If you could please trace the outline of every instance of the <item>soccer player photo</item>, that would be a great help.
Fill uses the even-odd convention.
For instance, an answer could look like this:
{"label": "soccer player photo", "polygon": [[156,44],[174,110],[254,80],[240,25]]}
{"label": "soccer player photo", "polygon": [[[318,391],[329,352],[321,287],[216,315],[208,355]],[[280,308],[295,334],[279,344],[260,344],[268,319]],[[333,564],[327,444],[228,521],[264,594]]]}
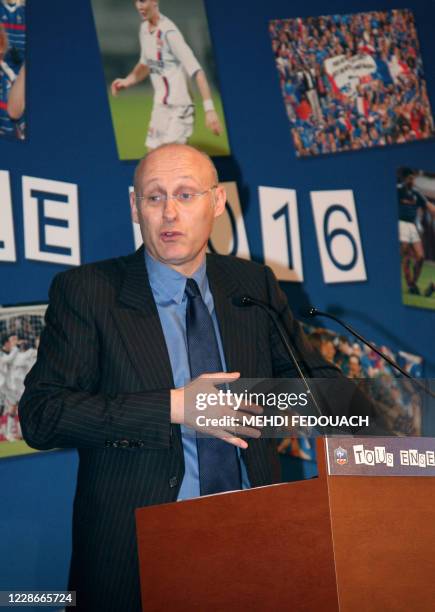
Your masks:
{"label": "soccer player photo", "polygon": [[12,140],[25,140],[25,67],[26,29],[25,6],[25,0],[0,0],[0,138]]}
{"label": "soccer player photo", "polygon": [[305,18],[272,20],[269,25],[278,76],[297,156],[312,156],[409,142],[434,136],[434,124],[427,92],[414,17],[410,10],[391,10]]}
{"label": "soccer player photo", "polygon": [[211,155],[229,155],[230,151],[221,101],[203,0],[131,0],[121,3],[104,0],[92,0],[95,21],[101,53],[118,152],[121,160],[141,158],[146,152],[166,143],[191,144]]}
{"label": "soccer player photo", "polygon": [[18,415],[18,404],[24,389],[24,379],[36,360],[40,337],[44,324],[45,305],[0,308],[0,458],[35,452],[23,441]]}
{"label": "soccer player photo", "polygon": [[435,172],[431,173],[407,168],[399,168],[397,175],[398,181],[397,185],[399,216],[399,232],[402,278],[402,296],[404,304],[421,308],[435,309]]}

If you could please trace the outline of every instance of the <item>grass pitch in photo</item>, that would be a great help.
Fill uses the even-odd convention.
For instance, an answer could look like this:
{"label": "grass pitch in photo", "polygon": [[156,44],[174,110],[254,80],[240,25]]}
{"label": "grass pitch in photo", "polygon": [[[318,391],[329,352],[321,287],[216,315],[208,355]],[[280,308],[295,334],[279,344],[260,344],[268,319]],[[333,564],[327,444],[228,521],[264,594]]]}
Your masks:
{"label": "grass pitch in photo", "polygon": [[186,0],[181,3],[176,0],[131,0],[120,3],[116,0],[92,0],[93,11],[103,63],[108,97],[119,158],[123,160],[138,159],[148,151],[162,144],[175,142],[191,144],[213,156],[230,155],[227,132],[203,0]]}
{"label": "grass pitch in photo", "polygon": [[399,168],[398,174],[399,235],[401,256],[402,294],[403,304],[420,308],[435,309],[435,173],[426,172],[409,168]]}

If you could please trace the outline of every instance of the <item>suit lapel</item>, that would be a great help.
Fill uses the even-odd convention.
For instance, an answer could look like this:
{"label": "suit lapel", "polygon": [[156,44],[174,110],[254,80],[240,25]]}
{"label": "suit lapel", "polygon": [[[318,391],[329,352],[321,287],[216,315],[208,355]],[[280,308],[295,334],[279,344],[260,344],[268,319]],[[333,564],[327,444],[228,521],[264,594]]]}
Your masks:
{"label": "suit lapel", "polygon": [[128,258],[123,282],[119,296],[119,306],[112,309],[113,316],[134,367],[145,388],[164,389],[174,387],[171,366],[164,336],[157,309],[149,282],[144,259],[144,250],[142,246],[135,254]]}
{"label": "suit lapel", "polygon": [[232,300],[235,296],[241,296],[243,292],[238,281],[214,255],[207,255],[207,272],[210,288],[212,293],[224,349],[227,371],[239,371],[242,377],[255,377],[256,355],[256,339],[255,308],[245,308],[233,305]]}

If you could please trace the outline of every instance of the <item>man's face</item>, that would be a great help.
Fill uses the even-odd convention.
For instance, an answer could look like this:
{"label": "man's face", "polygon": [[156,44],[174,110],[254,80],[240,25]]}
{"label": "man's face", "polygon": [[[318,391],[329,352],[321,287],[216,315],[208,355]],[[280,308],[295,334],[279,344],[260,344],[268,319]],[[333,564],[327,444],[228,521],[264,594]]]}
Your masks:
{"label": "man's face", "polygon": [[150,19],[156,11],[158,4],[157,0],[135,0],[135,6],[141,17],[144,21]]}
{"label": "man's face", "polygon": [[405,184],[408,189],[410,189],[413,187],[414,183],[414,177],[411,173],[410,175],[406,176],[405,180]]}
{"label": "man's face", "polygon": [[170,146],[150,154],[144,165],[137,188],[142,199],[138,199],[136,204],[134,193],[131,197],[131,204],[133,221],[140,224],[142,236],[148,253],[154,258],[186,275],[193,273],[200,264],[206,251],[208,239],[212,230],[214,219],[224,211],[226,199],[225,189],[217,187],[214,191],[210,191],[188,203],[182,203],[172,198],[165,202],[151,203],[147,198],[161,195],[196,194],[210,189],[215,184],[215,177],[209,162],[199,153],[184,146]]}
{"label": "man's face", "polygon": [[322,355],[327,361],[332,362],[333,362],[335,356],[336,350],[334,345],[332,341],[330,340],[323,340],[321,344],[321,348],[320,351]]}
{"label": "man's face", "polygon": [[351,375],[356,375],[360,373],[360,363],[358,357],[352,355],[349,359],[349,371]]}
{"label": "man's face", "polygon": [[7,352],[11,351],[17,344],[18,338],[16,335],[11,335],[6,341],[3,346],[3,350]]}

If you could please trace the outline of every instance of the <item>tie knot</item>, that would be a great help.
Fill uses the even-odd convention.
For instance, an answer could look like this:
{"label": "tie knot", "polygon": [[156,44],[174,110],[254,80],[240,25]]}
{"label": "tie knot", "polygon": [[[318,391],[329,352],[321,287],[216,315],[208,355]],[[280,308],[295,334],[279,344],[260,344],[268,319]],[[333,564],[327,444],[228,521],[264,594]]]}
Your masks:
{"label": "tie knot", "polygon": [[194,279],[190,278],[188,278],[186,282],[186,285],[185,292],[189,298],[201,297],[200,291],[198,285]]}

